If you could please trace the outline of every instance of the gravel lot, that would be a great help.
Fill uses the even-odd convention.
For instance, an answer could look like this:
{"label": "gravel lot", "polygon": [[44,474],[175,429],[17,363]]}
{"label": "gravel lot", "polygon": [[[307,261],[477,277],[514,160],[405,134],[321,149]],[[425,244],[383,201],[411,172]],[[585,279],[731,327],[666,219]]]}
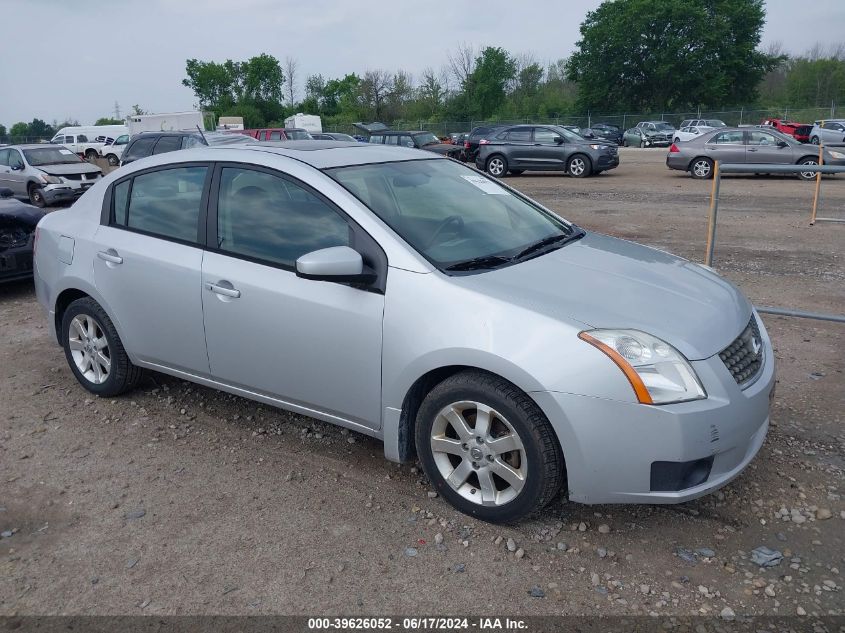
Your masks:
{"label": "gravel lot", "polygon": [[[0,614],[519,614],[844,614],[845,520],[843,493],[845,398],[845,325],[764,315],[776,348],[779,376],[771,434],[754,464],[728,488],[696,502],[674,507],[580,506],[561,500],[535,520],[507,528],[480,523],[456,512],[433,494],[417,467],[385,462],[379,442],[329,425],[152,373],[135,393],[113,400],[92,398],[73,380],[60,348],[51,343],[30,282],[0,286],[0,401],[4,402],[0,432]],[[755,303],[845,314],[845,225],[807,226],[814,185],[792,178],[732,177],[724,179],[715,268],[739,284]],[[508,182],[585,227],[649,244],[699,261],[703,260],[710,184],[665,169],[663,150],[622,150],[620,169],[583,181],[552,173],[510,178]],[[822,215],[845,215],[845,180],[841,176],[823,182]],[[772,567],[757,565],[761,545],[781,553]]]}

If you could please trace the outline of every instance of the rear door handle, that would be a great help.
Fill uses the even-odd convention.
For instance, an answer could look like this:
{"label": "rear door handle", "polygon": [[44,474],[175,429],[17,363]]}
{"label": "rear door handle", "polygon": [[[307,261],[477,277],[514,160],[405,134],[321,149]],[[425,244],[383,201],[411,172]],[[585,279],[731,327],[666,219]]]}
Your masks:
{"label": "rear door handle", "polygon": [[210,291],[227,297],[236,298],[240,298],[241,294],[239,290],[233,288],[229,288],[215,284],[210,282],[205,282],[205,288]]}
{"label": "rear door handle", "polygon": [[113,264],[123,264],[123,258],[118,255],[112,248],[107,251],[100,251],[96,254],[100,259]]}
{"label": "rear door handle", "polygon": [[748,148],[748,151],[751,152],[756,152],[759,150],[755,148]]}

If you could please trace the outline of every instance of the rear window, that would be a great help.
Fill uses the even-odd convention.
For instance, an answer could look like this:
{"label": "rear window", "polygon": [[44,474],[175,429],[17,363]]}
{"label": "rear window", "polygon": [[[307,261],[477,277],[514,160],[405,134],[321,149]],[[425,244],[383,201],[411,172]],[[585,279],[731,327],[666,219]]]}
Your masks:
{"label": "rear window", "polygon": [[[131,191],[129,195],[126,225],[129,228],[167,238],[190,242],[197,242],[198,222],[202,193],[208,168],[204,166],[187,166],[162,170],[139,175],[132,180]],[[118,223],[119,202],[125,194],[119,188],[126,183],[119,183],[115,188],[115,222]]]}

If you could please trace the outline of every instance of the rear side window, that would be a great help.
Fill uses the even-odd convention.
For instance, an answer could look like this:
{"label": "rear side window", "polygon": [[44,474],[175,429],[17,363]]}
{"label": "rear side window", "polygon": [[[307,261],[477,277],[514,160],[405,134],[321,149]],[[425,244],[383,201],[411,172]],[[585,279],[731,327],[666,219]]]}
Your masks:
{"label": "rear side window", "polygon": [[204,145],[201,139],[195,136],[189,136],[182,137],[181,144],[182,149],[186,149],[198,146]]}
{"label": "rear side window", "polygon": [[282,137],[281,132],[277,131],[272,131],[274,132],[270,132],[270,135],[269,140],[273,141],[274,140],[282,140]]}
{"label": "rear side window", "polygon": [[370,143],[381,144],[383,143],[383,136],[381,135],[372,135],[369,141]]}
{"label": "rear side window", "polygon": [[511,130],[507,135],[507,140],[514,141],[531,141],[531,131],[529,127],[525,129]]}
{"label": "rear side window", "polygon": [[[208,168],[204,166],[188,166],[157,171],[139,175],[133,179],[128,204],[126,227],[163,237],[192,242],[197,242],[198,222],[203,189]],[[116,186],[115,193],[117,207],[118,195]]]}
{"label": "rear side window", "polygon": [[743,144],[743,132],[739,131],[732,131],[730,132],[724,132],[717,135],[710,141],[717,144]]}
{"label": "rear side window", "polygon": [[9,166],[9,158],[10,150],[6,149],[4,150],[0,150],[0,165]]}
{"label": "rear side window", "polygon": [[151,155],[153,146],[156,140],[154,137],[149,137],[145,138],[140,138],[131,143],[127,151],[125,158],[134,160]]}
{"label": "rear side window", "polygon": [[126,215],[129,189],[131,180],[126,180],[114,186],[114,202],[113,206],[114,220],[114,224],[122,226],[126,226]]}
{"label": "rear side window", "polygon": [[399,140],[399,137],[394,135],[390,135],[385,137],[385,144],[392,145],[397,145]]}
{"label": "rear side window", "polygon": [[166,153],[180,149],[181,145],[181,139],[177,136],[164,136],[159,139],[155,146],[153,153],[154,154]]}
{"label": "rear side window", "polygon": [[288,180],[269,173],[239,168],[222,168],[218,202],[217,245],[223,251],[293,267],[297,258],[306,253],[324,248],[350,244],[350,228],[346,221],[329,205],[306,189]]}

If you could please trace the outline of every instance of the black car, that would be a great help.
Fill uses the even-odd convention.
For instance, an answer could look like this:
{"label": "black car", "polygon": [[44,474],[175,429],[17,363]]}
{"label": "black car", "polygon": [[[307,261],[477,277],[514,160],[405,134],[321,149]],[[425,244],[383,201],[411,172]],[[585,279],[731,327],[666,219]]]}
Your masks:
{"label": "black car", "polygon": [[552,171],[564,171],[573,177],[582,178],[618,167],[619,162],[618,149],[616,145],[607,141],[586,138],[561,126],[524,124],[507,127],[480,143],[480,149],[475,161],[476,167],[495,177],[503,177],[509,173],[517,175],[527,170]]}
{"label": "black car", "polygon": [[463,159],[467,162],[474,162],[478,154],[480,142],[487,139],[492,136],[500,130],[508,126],[505,125],[500,124],[496,125],[479,126],[472,129],[468,136],[464,139],[464,148]]}
{"label": "black car", "polygon": [[333,132],[329,132],[313,133],[312,131],[311,136],[313,140],[330,140],[349,142],[357,142],[357,139],[348,134]]}
{"label": "black car", "polygon": [[589,128],[582,131],[582,135],[588,138],[597,138],[613,142],[618,145],[621,145],[623,141],[623,131],[616,125],[602,123],[598,123],[593,125]]}
{"label": "black car", "polygon": [[243,144],[257,141],[252,137],[237,133],[215,133],[211,132],[202,134],[198,131],[165,131],[161,132],[143,132],[131,138],[122,155],[121,165],[125,165],[144,157],[204,145]]}
{"label": "black car", "polygon": [[0,282],[4,282],[30,278],[33,273],[33,257],[34,235],[36,226],[46,213],[33,206],[14,199],[12,190],[7,188],[0,188]]}
{"label": "black car", "polygon": [[378,144],[394,145],[421,149],[459,159],[463,153],[463,147],[443,142],[433,133],[426,131],[402,131],[387,130],[372,133],[368,142]]}

